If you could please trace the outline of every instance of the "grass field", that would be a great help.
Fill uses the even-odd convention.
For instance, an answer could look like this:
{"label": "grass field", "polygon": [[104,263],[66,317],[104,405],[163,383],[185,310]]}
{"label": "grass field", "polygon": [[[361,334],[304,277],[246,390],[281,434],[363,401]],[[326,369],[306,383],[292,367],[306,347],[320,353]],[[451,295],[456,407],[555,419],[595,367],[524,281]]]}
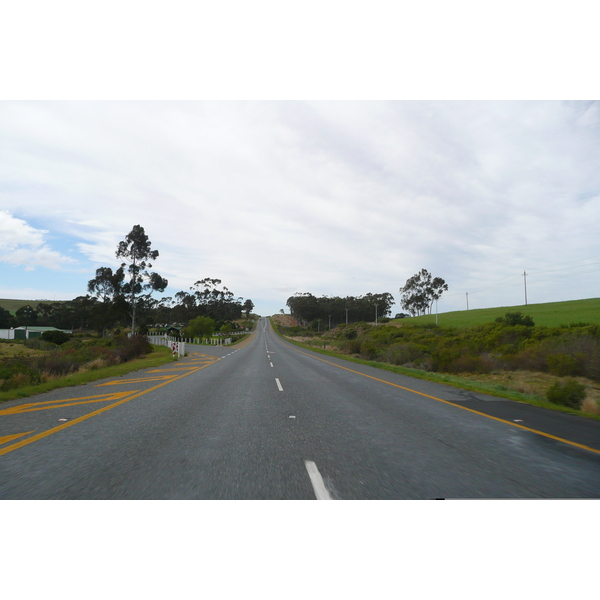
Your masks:
{"label": "grass field", "polygon": [[[16,311],[23,306],[29,305],[35,309],[40,302],[47,303],[52,303],[56,301],[50,300],[27,300],[5,299],[0,299],[0,306],[15,315]],[[61,302],[60,300],[55,302]]]}
{"label": "grass field", "polygon": [[[536,325],[551,326],[558,326],[581,322],[600,324],[600,298],[587,299],[550,303],[468,310],[443,313],[438,314],[438,325],[443,326],[463,328],[493,321],[498,317],[504,316],[508,312],[515,312],[519,311],[524,315],[528,315],[532,317]],[[393,324],[423,324],[436,322],[436,314],[393,320]]]}

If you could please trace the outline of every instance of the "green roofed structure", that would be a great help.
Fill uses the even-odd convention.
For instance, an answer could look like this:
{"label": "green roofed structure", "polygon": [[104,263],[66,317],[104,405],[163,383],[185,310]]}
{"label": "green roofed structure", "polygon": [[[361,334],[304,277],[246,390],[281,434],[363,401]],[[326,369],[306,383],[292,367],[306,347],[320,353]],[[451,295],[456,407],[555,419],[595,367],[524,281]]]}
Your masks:
{"label": "green roofed structure", "polygon": [[59,329],[54,327],[32,326],[22,326],[14,329],[14,339],[21,339],[23,340],[28,339],[39,338],[44,332],[49,331],[62,331],[65,333],[71,334],[73,330],[69,330]]}

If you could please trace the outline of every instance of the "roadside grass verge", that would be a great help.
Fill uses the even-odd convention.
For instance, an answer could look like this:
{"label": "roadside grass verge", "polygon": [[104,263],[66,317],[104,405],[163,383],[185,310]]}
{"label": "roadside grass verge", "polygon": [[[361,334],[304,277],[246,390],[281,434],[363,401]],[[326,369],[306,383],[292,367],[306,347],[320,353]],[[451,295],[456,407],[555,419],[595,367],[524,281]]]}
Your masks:
{"label": "roadside grass verge", "polygon": [[153,351],[147,355],[121,364],[90,370],[82,370],[64,377],[57,377],[40,384],[21,387],[0,393],[0,403],[11,400],[23,398],[60,388],[76,386],[106,378],[121,376],[139,370],[159,366],[173,361],[171,349],[164,346],[153,346]]}
{"label": "roadside grass verge", "polygon": [[355,363],[369,366],[403,375],[437,383],[441,383],[464,390],[482,393],[489,395],[529,404],[543,408],[600,421],[600,416],[595,414],[578,410],[548,402],[545,398],[537,394],[525,393],[510,389],[505,383],[482,382],[456,375],[446,374],[399,366],[386,363],[358,358],[294,340],[282,335],[277,324],[271,320],[274,331],[284,340],[294,345],[317,353]]}

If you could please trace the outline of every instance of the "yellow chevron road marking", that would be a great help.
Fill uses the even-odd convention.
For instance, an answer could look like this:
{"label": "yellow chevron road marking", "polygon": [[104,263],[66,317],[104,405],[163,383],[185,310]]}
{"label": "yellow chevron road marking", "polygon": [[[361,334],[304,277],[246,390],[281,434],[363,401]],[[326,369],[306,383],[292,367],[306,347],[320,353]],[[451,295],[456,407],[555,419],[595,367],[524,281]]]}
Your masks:
{"label": "yellow chevron road marking", "polygon": [[131,379],[124,379],[116,380],[97,385],[96,387],[119,385],[134,383],[143,383],[153,381],[162,381],[172,379],[178,375],[165,375],[163,376],[146,377]]}
{"label": "yellow chevron road marking", "polygon": [[172,372],[181,372],[197,368],[196,366],[189,366],[185,367],[178,367],[163,369],[159,369],[148,371],[147,372],[147,373],[151,373]]}
{"label": "yellow chevron road marking", "polygon": [[133,391],[121,392],[69,399],[63,399],[44,402],[24,404],[8,408],[0,411],[0,416],[50,409],[76,405],[117,400],[138,391],[133,389]]}
{"label": "yellow chevron road marking", "polygon": [[20,437],[33,433],[33,431],[29,431],[31,432],[26,432],[0,437],[0,445],[4,444]]}
{"label": "yellow chevron road marking", "polygon": [[[160,383],[146,390],[140,391],[118,392],[108,395],[112,399],[119,398],[113,403],[71,420],[60,425],[20,441],[14,443],[4,448],[0,449],[0,456],[4,455],[18,449],[68,428],[132,400],[188,376],[201,370],[214,363],[201,366],[194,370],[183,373]],[[66,402],[65,400],[53,401],[54,402]],[[48,403],[37,403],[40,404],[50,404]]]}

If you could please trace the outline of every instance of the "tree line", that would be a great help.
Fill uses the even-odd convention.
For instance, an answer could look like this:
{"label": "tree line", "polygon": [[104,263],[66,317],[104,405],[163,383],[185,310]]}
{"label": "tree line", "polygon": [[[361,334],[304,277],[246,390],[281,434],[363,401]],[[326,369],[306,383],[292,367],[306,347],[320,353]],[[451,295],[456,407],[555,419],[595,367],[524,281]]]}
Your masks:
{"label": "tree line", "polygon": [[376,317],[385,317],[391,314],[391,308],[394,303],[394,297],[389,293],[369,293],[363,296],[333,297],[324,296],[317,297],[310,293],[297,293],[286,300],[286,304],[289,308],[292,316],[306,327],[313,324],[319,327],[319,321],[323,323],[328,327],[330,322],[332,327],[347,322],[366,321],[375,321]]}
{"label": "tree line", "polygon": [[16,326],[50,326],[62,329],[93,329],[104,335],[107,330],[130,326],[133,333],[146,333],[149,327],[156,325],[185,325],[191,320],[200,316],[212,319],[219,328],[245,316],[249,318],[255,304],[249,299],[236,298],[232,292],[222,285],[221,279],[206,278],[195,282],[189,290],[176,293],[174,297],[152,298],[153,291],[163,292],[168,285],[168,280],[150,270],[159,255],[159,251],[153,249],[143,227],[135,225],[123,241],[119,242],[115,255],[122,261],[119,268],[101,267],[96,270],[95,277],[89,280],[86,295],[67,302],[39,303],[35,308],[30,305],[24,306],[17,310],[15,319],[7,310],[0,308],[0,328],[8,328]]}
{"label": "tree line", "polygon": [[[253,301],[237,297],[218,279],[206,278],[197,281],[186,291],[177,292],[174,297],[152,298],[152,292],[164,292],[169,281],[151,270],[154,262],[159,256],[159,252],[153,249],[142,225],[135,225],[123,241],[119,242],[115,255],[122,262],[118,268],[100,267],[88,284],[87,295],[78,297],[69,302],[39,303],[37,307],[25,306],[16,311],[16,321],[9,312],[0,307],[0,328],[8,328],[17,325],[37,325],[52,326],[62,329],[93,329],[104,334],[107,330],[130,325],[132,333],[145,333],[150,326],[158,324],[169,325],[177,324],[182,326],[199,317],[211,318],[217,328],[241,318],[243,314],[248,318],[254,307]],[[307,291],[290,296],[286,303],[293,317],[305,326],[332,327],[348,322],[372,321],[390,316],[394,298],[391,293],[368,293],[364,296],[330,297],[317,297]],[[402,308],[414,316],[431,312],[433,304],[449,287],[442,278],[433,276],[425,269],[421,269],[400,288]]]}

